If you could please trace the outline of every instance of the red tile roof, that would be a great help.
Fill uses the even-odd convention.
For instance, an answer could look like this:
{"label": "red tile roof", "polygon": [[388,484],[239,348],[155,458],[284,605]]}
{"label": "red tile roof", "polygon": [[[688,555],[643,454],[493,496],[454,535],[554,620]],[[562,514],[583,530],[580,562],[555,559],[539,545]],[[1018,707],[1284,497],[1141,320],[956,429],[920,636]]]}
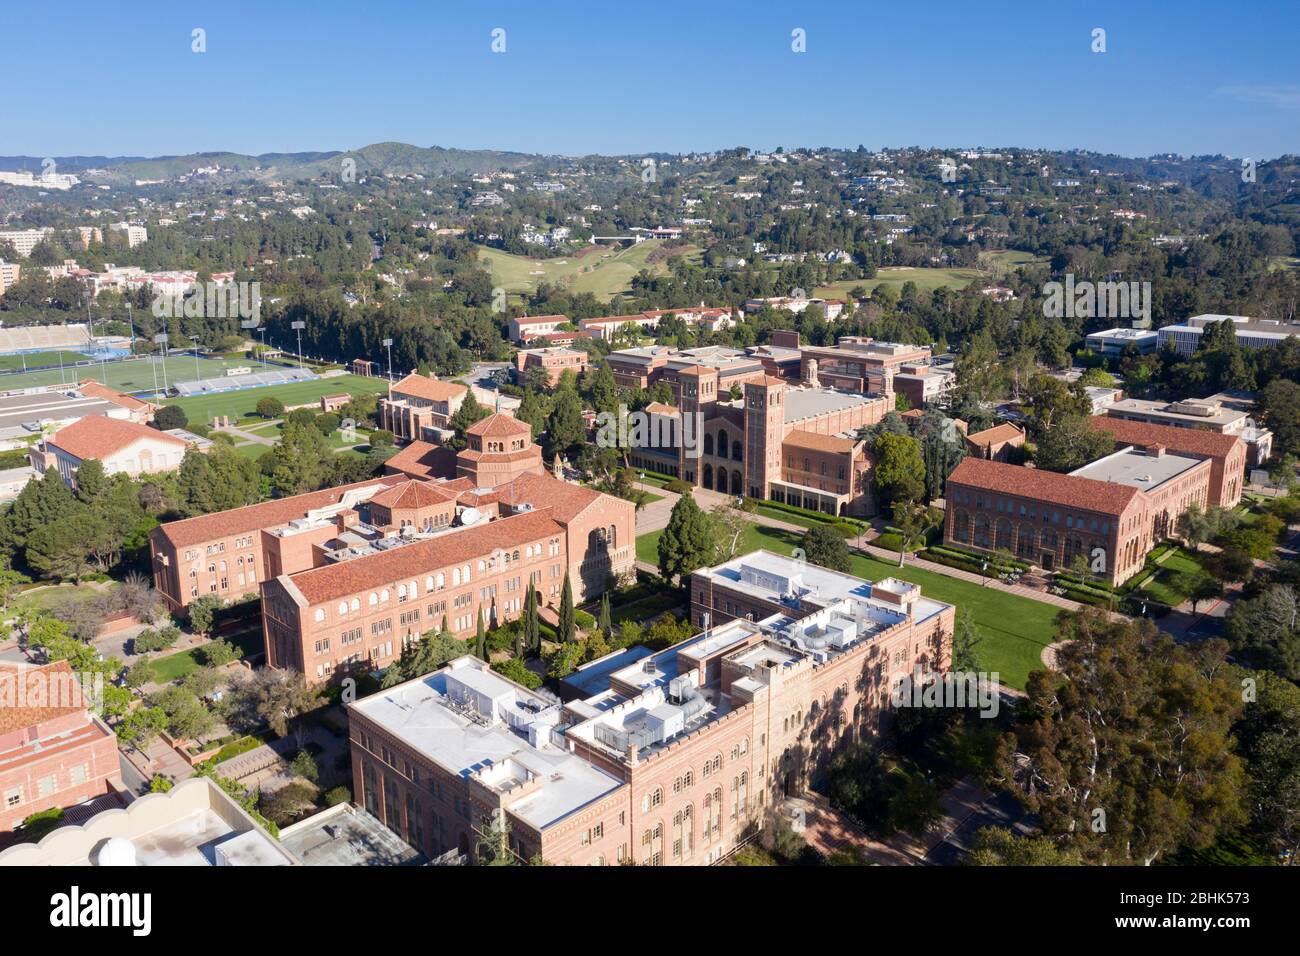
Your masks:
{"label": "red tile roof", "polygon": [[524,434],[531,434],[531,426],[505,413],[494,413],[472,425],[466,430],[467,434],[483,437],[509,437]]}
{"label": "red tile roof", "polygon": [[384,463],[390,474],[401,473],[412,477],[427,478],[453,478],[456,473],[456,455],[454,451],[444,446],[422,441],[413,441]]}
{"label": "red tile roof", "polygon": [[151,409],[156,407],[150,403],[142,401],[111,388],[93,379],[85,379],[80,382],[78,387],[82,394],[91,397],[100,398],[134,411],[139,411]]}
{"label": "red tile roof", "polygon": [[1176,427],[1135,421],[1100,415],[1090,419],[1093,426],[1111,433],[1119,445],[1163,445],[1167,450],[1177,453],[1222,458],[1232,453],[1236,446],[1243,444],[1237,436],[1196,429]]}
{"label": "red tile roof", "polygon": [[382,552],[300,572],[289,578],[308,603],[313,605],[461,563],[470,563],[491,553],[562,534],[563,528],[546,512],[531,512],[453,531]]}
{"label": "red tile roof", "polygon": [[[560,480],[547,473],[536,474],[532,473],[520,476],[497,489],[500,501],[511,506],[528,502],[538,509],[547,508],[558,522],[567,523],[589,507],[604,498],[618,500],[592,489]],[[635,508],[629,501],[627,506]]]}
{"label": "red tile roof", "polygon": [[532,325],[554,323],[564,323],[570,321],[566,315],[558,314],[551,315],[518,317],[514,320],[520,328]]}
{"label": "red tile roof", "polygon": [[456,496],[453,492],[442,490],[436,485],[426,481],[411,480],[378,493],[370,499],[371,503],[392,509],[409,509],[431,507],[448,503],[455,500]]}
{"label": "red tile roof", "polygon": [[1077,509],[1119,516],[1140,492],[1135,487],[969,457],[961,462],[948,478],[949,489],[955,484],[995,493],[1012,495]]}
{"label": "red tile roof", "polygon": [[165,523],[151,532],[178,548],[281,525],[291,520],[304,517],[309,511],[338,503],[347,491],[375,486],[391,487],[404,481],[401,475],[387,475],[375,479],[268,501],[241,508]]}
{"label": "red tile roof", "polygon": [[56,432],[47,442],[67,452],[80,460],[103,459],[124,450],[139,440],[153,440],[176,446],[180,450],[187,448],[189,444],[181,439],[150,427],[130,421],[100,416],[87,416]]}
{"label": "red tile roof", "polygon": [[1012,440],[1024,438],[1024,432],[1013,424],[1005,422],[988,429],[967,435],[968,441],[979,446],[987,446]]}
{"label": "red tile roof", "polygon": [[411,395],[431,401],[447,402],[468,392],[468,387],[463,384],[441,380],[413,372],[392,386],[393,394]]}
{"label": "red tile roof", "polygon": [[804,430],[794,429],[785,436],[783,443],[793,447],[825,452],[844,454],[852,452],[857,443],[852,439],[835,436],[819,434]]}
{"label": "red tile roof", "polygon": [[5,662],[0,664],[0,699],[7,702],[0,710],[0,735],[31,727],[43,722],[85,710],[80,694],[80,688],[67,661],[63,660],[35,667]]}

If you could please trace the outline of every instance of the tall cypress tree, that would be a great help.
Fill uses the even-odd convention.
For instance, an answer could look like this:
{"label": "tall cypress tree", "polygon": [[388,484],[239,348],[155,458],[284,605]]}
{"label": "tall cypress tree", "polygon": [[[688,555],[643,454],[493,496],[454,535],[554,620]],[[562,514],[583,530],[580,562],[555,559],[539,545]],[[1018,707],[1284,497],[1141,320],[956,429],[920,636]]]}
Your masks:
{"label": "tall cypress tree", "polygon": [[601,632],[608,638],[612,635],[613,628],[610,601],[608,592],[602,595],[600,608],[598,625]]}
{"label": "tall cypress tree", "polygon": [[540,651],[540,624],[539,619],[538,596],[530,577],[525,606],[525,642],[527,649],[531,652],[536,653]]}
{"label": "tall cypress tree", "polygon": [[559,637],[562,643],[571,643],[576,638],[576,625],[571,584],[568,574],[566,572],[562,595],[559,622]]}
{"label": "tall cypress tree", "polygon": [[476,655],[484,661],[488,660],[485,625],[482,608],[480,607],[478,612],[476,638]]}

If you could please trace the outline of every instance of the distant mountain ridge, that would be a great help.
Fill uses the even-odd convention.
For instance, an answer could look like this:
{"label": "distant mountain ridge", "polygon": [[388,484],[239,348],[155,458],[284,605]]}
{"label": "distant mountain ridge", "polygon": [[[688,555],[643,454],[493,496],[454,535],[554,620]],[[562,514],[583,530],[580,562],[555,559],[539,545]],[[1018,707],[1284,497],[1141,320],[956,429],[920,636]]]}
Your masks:
{"label": "distant mountain ridge", "polygon": [[[106,171],[97,180],[126,181],[174,178],[200,168],[219,166],[225,171],[248,174],[249,179],[310,178],[342,171],[344,158],[355,159],[355,175],[437,175],[486,172],[520,167],[544,158],[538,155],[494,150],[468,150],[435,146],[421,147],[395,142],[383,142],[345,151],[321,151],[251,155],[228,152],[202,152],[175,156],[141,157],[75,156],[53,157],[58,172],[80,174],[93,169]],[[45,157],[21,156],[0,156],[0,170],[41,170]]]}

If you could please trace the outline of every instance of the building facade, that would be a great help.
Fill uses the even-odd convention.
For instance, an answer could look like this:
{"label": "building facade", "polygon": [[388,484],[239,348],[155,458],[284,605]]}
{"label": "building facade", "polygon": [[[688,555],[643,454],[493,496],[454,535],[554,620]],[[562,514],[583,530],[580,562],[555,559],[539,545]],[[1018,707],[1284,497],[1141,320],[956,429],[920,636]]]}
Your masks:
{"label": "building facade", "polygon": [[388,395],[380,398],[377,404],[377,415],[380,427],[391,431],[400,443],[436,437],[437,432],[448,429],[450,419],[459,409],[468,391],[468,387],[460,383],[444,381],[428,376],[412,373],[390,387]]}
{"label": "building facade", "polygon": [[[692,621],[704,621],[700,634],[655,654],[632,648],[593,664],[586,697],[564,703],[512,683],[475,658],[460,658],[443,669],[349,705],[353,766],[359,803],[428,856],[456,849],[475,857],[484,836],[505,831],[509,847],[518,857],[571,865],[707,865],[726,858],[786,797],[800,794],[840,747],[874,733],[891,706],[890,689],[900,675],[947,669],[955,608],[923,597],[916,587],[893,579],[871,583],[763,551],[692,577]],[[730,597],[777,609],[757,622],[737,617],[719,624]]]}

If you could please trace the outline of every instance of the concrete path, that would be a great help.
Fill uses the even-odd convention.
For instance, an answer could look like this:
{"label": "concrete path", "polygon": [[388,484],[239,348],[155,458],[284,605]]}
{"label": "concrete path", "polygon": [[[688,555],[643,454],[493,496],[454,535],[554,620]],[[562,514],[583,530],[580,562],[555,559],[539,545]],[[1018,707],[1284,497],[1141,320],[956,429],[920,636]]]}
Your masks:
{"label": "concrete path", "polygon": [[[212,429],[213,431],[224,432],[243,440],[240,444],[257,444],[272,446],[278,442],[278,438],[272,438],[232,425]],[[265,425],[275,425],[279,420],[268,420]]]}
{"label": "concrete path", "polygon": [[[990,578],[910,555],[904,564],[998,590],[1068,610],[1079,610],[1083,605],[1063,597],[1017,584],[1008,584],[995,577]],[[634,487],[663,496],[661,500],[650,503],[637,514],[636,531],[638,537],[666,527],[673,507],[680,496],[653,486],[637,483]],[[898,553],[874,546],[861,539],[849,539],[851,549],[896,565],[898,560]],[[753,522],[761,526],[783,530],[802,535],[809,529],[804,526],[757,513],[750,516]],[[710,511],[722,503],[735,501],[734,497],[696,488],[692,495],[703,510]],[[638,560],[637,568],[657,575],[657,567]]]}

